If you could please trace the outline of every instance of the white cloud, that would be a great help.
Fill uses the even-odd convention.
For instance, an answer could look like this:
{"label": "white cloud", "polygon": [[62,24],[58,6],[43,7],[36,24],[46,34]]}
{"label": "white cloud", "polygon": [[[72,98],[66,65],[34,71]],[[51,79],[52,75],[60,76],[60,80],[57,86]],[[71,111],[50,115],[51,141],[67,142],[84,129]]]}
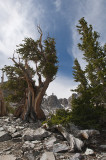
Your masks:
{"label": "white cloud", "polygon": [[69,78],[62,75],[58,75],[56,79],[52,82],[50,84],[47,90],[47,95],[51,95],[53,92],[56,96],[57,95],[58,98],[70,98],[68,97],[72,95],[72,93],[71,89],[75,89],[77,85],[76,86],[76,82],[74,82],[72,78]]}

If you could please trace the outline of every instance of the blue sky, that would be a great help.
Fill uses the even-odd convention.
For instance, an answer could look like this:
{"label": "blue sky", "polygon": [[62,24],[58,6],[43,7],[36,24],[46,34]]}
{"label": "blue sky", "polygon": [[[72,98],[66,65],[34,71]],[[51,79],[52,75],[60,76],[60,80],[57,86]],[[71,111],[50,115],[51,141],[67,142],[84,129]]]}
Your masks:
{"label": "blue sky", "polygon": [[102,46],[106,41],[106,0],[26,0],[28,1],[22,0],[0,0],[0,58],[0,69],[6,64],[10,65],[11,61],[7,58],[13,55],[13,53],[16,48],[16,45],[20,43],[25,37],[31,37],[36,40],[39,36],[37,29],[37,25],[40,25],[43,31],[44,39],[48,34],[56,39],[56,45],[57,53],[59,60],[59,70],[56,78],[50,85],[47,91],[48,96],[53,93],[59,97],[65,97],[67,98],[73,93],[69,90],[75,88],[77,84],[74,82],[72,74],[73,59],[77,57],[83,69],[86,63],[82,59],[82,53],[78,50],[77,45],[79,41],[79,36],[75,26],[77,25],[80,18],[85,17],[85,19],[88,23],[93,25],[94,30],[98,31],[101,36],[100,41]]}

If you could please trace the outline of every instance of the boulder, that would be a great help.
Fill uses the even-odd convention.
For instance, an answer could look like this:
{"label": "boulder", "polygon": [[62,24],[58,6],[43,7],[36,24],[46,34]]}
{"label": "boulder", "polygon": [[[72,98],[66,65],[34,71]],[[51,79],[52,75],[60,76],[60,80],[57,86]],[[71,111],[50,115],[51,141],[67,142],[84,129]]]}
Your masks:
{"label": "boulder", "polygon": [[35,144],[31,143],[30,141],[27,141],[23,144],[22,149],[24,151],[28,151],[34,148]]}
{"label": "boulder", "polygon": [[3,131],[5,129],[2,127],[0,127],[0,131]]}
{"label": "boulder", "polygon": [[32,150],[35,152],[38,151],[42,151],[43,147],[43,143],[42,145],[41,141],[25,141],[25,142],[22,147],[23,152],[29,151]]}
{"label": "boulder", "polygon": [[44,142],[44,145],[46,149],[50,151],[51,150],[53,149],[53,145],[55,141],[56,143],[56,138],[53,136],[51,137]]}
{"label": "boulder", "polygon": [[16,126],[16,130],[19,131],[24,129],[24,127],[22,126]]}
{"label": "boulder", "polygon": [[22,137],[22,133],[19,131],[12,134],[12,136],[13,138]]}
{"label": "boulder", "polygon": [[70,158],[70,160],[82,160],[83,158],[83,157],[80,153],[76,153],[73,157]]}
{"label": "boulder", "polygon": [[4,118],[4,122],[9,122],[10,121],[9,117],[5,119]]}
{"label": "boulder", "polygon": [[31,143],[36,144],[41,144],[41,141],[35,140],[36,141],[31,141]]}
{"label": "boulder", "polygon": [[94,151],[91,149],[87,148],[85,152],[85,155],[90,155],[94,154]]}
{"label": "boulder", "polygon": [[43,153],[43,154],[40,159],[41,160],[55,160],[54,154],[51,152],[47,152]]}
{"label": "boulder", "polygon": [[4,131],[0,131],[0,142],[2,142],[6,141],[11,140],[11,136],[9,135],[10,134]]}
{"label": "boulder", "polygon": [[35,130],[29,128],[27,129],[26,130],[23,135],[23,139],[26,141],[32,141],[37,140],[41,140],[49,136],[51,133],[40,127],[41,128],[39,128]]}
{"label": "boulder", "polygon": [[62,142],[64,143],[57,143],[53,145],[53,153],[58,153],[65,152],[69,150],[69,145],[68,147],[67,142]]}
{"label": "boulder", "polygon": [[10,133],[12,134],[16,132],[16,128],[13,126],[9,126],[5,128],[7,129],[6,130]]}

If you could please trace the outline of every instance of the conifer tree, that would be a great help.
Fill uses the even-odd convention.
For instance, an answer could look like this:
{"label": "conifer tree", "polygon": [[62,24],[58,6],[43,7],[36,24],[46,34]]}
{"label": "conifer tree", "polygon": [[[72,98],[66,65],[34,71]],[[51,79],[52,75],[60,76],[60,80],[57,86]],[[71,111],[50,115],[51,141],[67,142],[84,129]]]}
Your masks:
{"label": "conifer tree", "polygon": [[[11,91],[8,100],[10,97],[10,101],[18,101],[16,102],[24,101],[24,109],[21,114],[24,120],[29,121],[29,119],[34,119],[32,120],[41,119],[45,119],[45,115],[42,109],[41,108],[41,103],[50,82],[52,82],[55,78],[58,68],[58,63],[55,46],[55,42],[54,38],[47,37],[43,42],[42,39],[42,35],[43,35],[42,31],[40,27],[38,27],[38,31],[40,34],[40,38],[36,41],[31,38],[25,38],[22,44],[18,45],[17,48],[16,53],[18,56],[17,60],[14,54],[12,58],[9,58],[13,61],[14,65],[15,66],[6,66],[2,69],[7,73],[8,82],[4,84],[4,88],[8,88]],[[34,78],[37,77],[37,80]],[[33,66],[30,65],[33,64]]]}
{"label": "conifer tree", "polygon": [[97,106],[102,104],[106,102],[106,98],[105,100],[106,94],[106,53],[105,49],[106,43],[104,46],[100,46],[100,42],[98,40],[100,36],[97,31],[93,31],[93,29],[92,25],[88,25],[84,18],[82,18],[79,20],[79,24],[77,27],[78,31],[81,36],[80,41],[81,39],[81,43],[78,44],[79,49],[82,51],[83,51],[83,58],[85,59],[86,63],[85,74],[86,72],[87,78],[88,80],[91,88],[93,100],[94,102]]}
{"label": "conifer tree", "polygon": [[[84,70],[81,69],[80,64],[79,64],[77,59],[76,58],[74,62],[73,73],[75,81],[78,82],[78,86],[74,91],[79,95],[77,99],[73,97],[72,100],[72,106],[73,110],[72,113],[74,122],[84,124],[81,126],[85,126],[85,125],[89,120],[89,125],[93,124],[93,123],[98,124],[106,112],[105,108],[104,108],[106,104],[106,43],[104,46],[100,46],[100,44],[98,40],[100,36],[99,35],[96,31],[93,31],[93,29],[92,25],[88,25],[84,18],[79,19],[79,26],[78,24],[77,29],[78,31],[81,36],[80,41],[81,39],[81,43],[78,44],[79,49],[81,50],[83,54],[83,58],[85,61],[86,65]],[[91,124],[90,123],[91,120]]]}

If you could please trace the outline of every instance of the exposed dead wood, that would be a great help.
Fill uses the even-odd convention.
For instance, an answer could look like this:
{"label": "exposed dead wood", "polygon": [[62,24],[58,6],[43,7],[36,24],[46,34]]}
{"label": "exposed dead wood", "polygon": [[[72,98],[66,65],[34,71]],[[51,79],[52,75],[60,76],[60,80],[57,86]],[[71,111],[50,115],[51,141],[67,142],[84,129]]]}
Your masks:
{"label": "exposed dead wood", "polygon": [[2,71],[2,74],[0,88],[0,116],[5,116],[6,114],[6,106],[4,100],[3,90],[1,88],[2,83],[3,85],[4,79],[4,71]]}
{"label": "exposed dead wood", "polygon": [[6,107],[4,101],[3,93],[1,89],[0,90],[0,116],[5,116],[6,114]]}

